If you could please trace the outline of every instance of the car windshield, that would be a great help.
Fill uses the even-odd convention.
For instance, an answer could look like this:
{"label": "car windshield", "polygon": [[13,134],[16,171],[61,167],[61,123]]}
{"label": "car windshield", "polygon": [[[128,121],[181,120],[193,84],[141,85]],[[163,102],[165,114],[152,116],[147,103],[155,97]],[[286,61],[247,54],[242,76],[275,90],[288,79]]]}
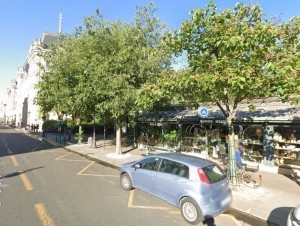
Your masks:
{"label": "car windshield", "polygon": [[213,165],[209,165],[201,169],[203,170],[203,171],[207,176],[211,183],[215,183],[220,181],[224,179],[226,176],[218,165],[214,164]]}

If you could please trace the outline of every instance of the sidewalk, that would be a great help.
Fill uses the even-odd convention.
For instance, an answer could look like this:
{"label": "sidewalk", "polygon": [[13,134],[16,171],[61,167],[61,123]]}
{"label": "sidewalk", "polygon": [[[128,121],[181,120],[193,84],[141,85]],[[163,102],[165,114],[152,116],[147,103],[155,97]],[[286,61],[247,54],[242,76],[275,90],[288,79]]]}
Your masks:
{"label": "sidewalk", "polygon": [[[300,204],[300,181],[279,174],[261,171],[259,171],[262,176],[263,180],[262,186],[257,189],[250,189],[243,188],[238,191],[233,191],[234,200],[232,206],[232,208],[245,214],[254,216],[269,222],[264,225],[278,225],[282,226],[286,224],[289,212],[292,208]],[[92,150],[86,142],[80,145],[69,143],[64,146],[55,142],[55,135],[49,133],[47,139],[42,139],[56,146],[63,146],[66,150],[74,152],[96,161],[109,165],[115,168],[119,168],[122,164],[138,160],[147,155],[146,150],[130,147],[123,147],[122,150],[123,154],[122,157],[114,155],[115,151],[115,145],[112,144],[112,140],[105,140],[105,147],[103,140],[97,141],[97,148]],[[149,154],[158,152],[152,151]]]}

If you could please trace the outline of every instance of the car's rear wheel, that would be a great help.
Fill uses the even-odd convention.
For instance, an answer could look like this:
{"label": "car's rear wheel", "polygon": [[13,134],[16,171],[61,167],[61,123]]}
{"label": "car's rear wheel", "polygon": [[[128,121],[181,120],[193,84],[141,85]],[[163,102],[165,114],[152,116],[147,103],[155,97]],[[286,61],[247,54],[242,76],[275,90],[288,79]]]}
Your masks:
{"label": "car's rear wheel", "polygon": [[184,219],[189,223],[195,225],[200,223],[203,219],[202,213],[198,205],[193,199],[189,198],[184,198],[181,202],[181,213]]}
{"label": "car's rear wheel", "polygon": [[120,183],[123,189],[128,191],[133,189],[131,180],[128,174],[126,173],[125,173],[121,175],[120,179]]}

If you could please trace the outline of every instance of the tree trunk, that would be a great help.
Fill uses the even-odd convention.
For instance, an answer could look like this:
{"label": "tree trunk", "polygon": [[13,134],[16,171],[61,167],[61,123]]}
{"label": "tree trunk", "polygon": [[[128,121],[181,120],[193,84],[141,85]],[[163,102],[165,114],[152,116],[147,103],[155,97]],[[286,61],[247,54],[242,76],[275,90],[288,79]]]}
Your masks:
{"label": "tree trunk", "polygon": [[93,134],[92,145],[91,146],[92,148],[96,148],[96,131],[95,133],[96,128],[95,117],[95,112],[94,114],[94,119],[93,124],[94,122]]}
{"label": "tree trunk", "polygon": [[58,119],[59,120],[61,120],[61,116],[60,116],[59,112],[56,112]]}
{"label": "tree trunk", "polygon": [[106,133],[106,126],[105,115],[104,118],[104,140],[103,144],[104,150],[105,152],[105,147]]}
{"label": "tree trunk", "polygon": [[116,153],[120,155],[122,154],[121,141],[121,135],[122,125],[121,121],[117,121],[116,124]]}
{"label": "tree trunk", "polygon": [[234,125],[233,121],[235,117],[235,111],[234,113],[230,113],[226,120],[227,120],[228,127],[229,131],[229,141],[228,145],[229,159],[230,179],[232,183],[233,186],[235,186],[239,185],[239,177],[238,179],[239,174],[239,170],[237,166],[237,164],[235,152],[236,151],[235,144],[236,143],[234,129]]}
{"label": "tree trunk", "polygon": [[[79,128],[79,135],[80,137],[82,133],[82,127],[80,123]],[[78,144],[81,144],[82,142],[82,140],[79,136],[78,142]]]}

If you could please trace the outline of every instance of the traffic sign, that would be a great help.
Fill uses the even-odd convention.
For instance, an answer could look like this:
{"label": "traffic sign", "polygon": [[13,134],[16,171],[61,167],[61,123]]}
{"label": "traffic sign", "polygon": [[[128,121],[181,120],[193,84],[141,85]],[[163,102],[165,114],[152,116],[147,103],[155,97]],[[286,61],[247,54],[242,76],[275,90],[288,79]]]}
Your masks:
{"label": "traffic sign", "polygon": [[200,109],[199,107],[198,113],[200,117],[207,117],[209,113],[209,110],[207,108],[203,107],[201,107]]}

